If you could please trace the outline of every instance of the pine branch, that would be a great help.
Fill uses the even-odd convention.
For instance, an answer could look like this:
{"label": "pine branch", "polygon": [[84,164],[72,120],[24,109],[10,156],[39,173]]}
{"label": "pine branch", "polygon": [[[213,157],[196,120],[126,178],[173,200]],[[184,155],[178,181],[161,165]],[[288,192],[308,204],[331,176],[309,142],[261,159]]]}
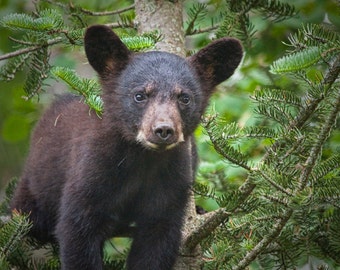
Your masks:
{"label": "pine branch", "polygon": [[294,47],[294,51],[298,51],[314,46],[320,46],[320,44],[324,45],[328,48],[335,47],[340,47],[340,42],[339,33],[326,28],[324,25],[308,24],[302,27],[304,28],[298,30],[297,33],[293,34],[288,37],[290,44],[285,44],[289,46]]}
{"label": "pine branch", "polygon": [[46,41],[46,43],[41,45],[32,46],[32,47],[25,48],[9,53],[5,54],[0,56],[0,61],[14,57],[31,52],[33,52],[42,49],[42,48],[57,44],[62,42],[63,39],[61,37],[57,37],[57,38]]}
{"label": "pine branch", "polygon": [[237,202],[235,203],[236,207],[234,207],[227,212],[226,213],[225,208],[221,208],[215,211],[207,213],[201,216],[202,225],[198,226],[184,241],[183,247],[184,253],[190,253],[202,240],[206,238],[224,222],[227,221],[230,216],[234,213],[238,211],[240,205],[246,201],[252,192],[255,186],[252,182],[250,175],[248,178],[240,187],[237,194]]}
{"label": "pine branch", "polygon": [[271,185],[279,191],[280,191],[285,194],[289,196],[290,196],[294,195],[288,190],[283,187],[271,179],[263,170],[259,169],[259,170],[254,171],[258,173],[260,175]]}
{"label": "pine branch", "polygon": [[[225,138],[225,134],[229,133],[225,129],[222,131],[217,129],[218,125],[217,126],[215,122],[215,118],[210,118],[212,119],[205,118],[202,122],[205,128],[216,151],[220,154],[225,158],[234,164],[239,166],[247,170],[248,171],[252,171],[252,167],[248,166],[246,161],[247,159],[242,153],[230,146]],[[236,127],[231,126],[232,130]]]}
{"label": "pine branch", "polygon": [[194,31],[196,21],[200,20],[200,19],[204,18],[207,13],[207,4],[195,3],[188,13],[189,19],[190,20],[186,23],[188,24],[186,31],[185,29],[185,35],[189,35],[193,33],[195,30]]}
{"label": "pine branch", "polygon": [[64,24],[63,19],[60,13],[55,10],[51,9],[46,9],[39,12],[39,17],[35,18],[27,14],[22,14],[16,13],[5,16],[1,21],[1,25],[7,28],[14,30],[20,30],[36,32],[43,32],[60,30]]}
{"label": "pine branch", "polygon": [[[309,100],[308,104],[295,118],[289,125],[288,131],[294,129],[300,129],[307,121],[313,114],[316,109],[320,103],[324,98],[325,97],[321,97],[317,99]],[[332,64],[328,70],[323,82],[322,81],[322,85],[325,85],[325,92],[327,92],[332,86],[338,77],[340,73],[340,55],[338,56],[337,56]]]}
{"label": "pine branch", "polygon": [[340,167],[340,153],[336,153],[336,154],[332,156],[328,159],[320,163],[319,163],[314,167],[312,175],[312,178],[316,181],[323,178],[330,173],[335,170],[338,170]]}
{"label": "pine branch", "polygon": [[186,33],[187,36],[196,35],[196,34],[209,33],[213,31],[218,29],[219,27],[219,25],[216,25],[214,26],[202,28],[194,29],[189,33]]}
{"label": "pine branch", "polygon": [[84,96],[86,104],[88,104],[90,108],[95,110],[98,115],[102,114],[103,108],[103,102],[100,96],[99,97],[100,91],[100,86],[96,80],[84,79],[79,78],[74,71],[68,68],[64,67],[53,67],[51,71],[52,75],[57,78],[61,79],[70,87],[81,95]]}
{"label": "pine branch", "polygon": [[246,255],[238,264],[237,266],[233,267],[233,270],[242,270],[244,269],[261,254],[266,247],[275,239],[277,238],[287,222],[290,218],[293,212],[293,210],[289,209],[285,211],[285,212],[276,222],[271,231],[269,231],[267,235],[249,252]]}
{"label": "pine branch", "polygon": [[314,46],[316,47],[310,47],[296,53],[285,56],[284,57],[277,60],[270,66],[270,72],[276,74],[289,72],[293,72],[295,71],[304,69],[311,66],[316,63],[321,59],[322,59],[322,53],[323,51],[321,47]]}
{"label": "pine branch", "polygon": [[336,122],[340,109],[340,91],[339,89],[337,98],[334,104],[332,104],[333,109],[332,110],[321,130],[318,136],[315,144],[312,148],[309,156],[307,160],[303,166],[304,168],[300,177],[299,182],[298,192],[300,192],[304,189],[306,185],[310,175],[321,153],[322,147],[329,136],[332,129]]}
{"label": "pine branch", "polygon": [[[339,90],[337,98],[333,106],[333,108],[321,130],[316,142],[312,148],[306,162],[303,167],[304,167],[299,179],[299,184],[297,189],[294,193],[294,197],[290,201],[291,204],[293,199],[300,193],[304,190],[308,182],[311,173],[314,167],[322,149],[323,144],[329,136],[330,132],[335,124],[338,115],[340,110],[340,92]],[[276,239],[294,212],[293,208],[289,208],[276,223],[271,231],[248,253],[246,255],[234,269],[235,270],[243,269],[251,263],[258,255],[262,253],[265,248],[275,239]],[[337,65],[333,65],[333,69],[337,69]],[[333,71],[329,73],[334,74]]]}
{"label": "pine branch", "polygon": [[14,211],[11,220],[2,227],[0,229],[0,254],[6,256],[4,257],[8,257],[17,247],[21,241],[23,237],[23,236],[27,234],[31,227],[31,223],[29,221],[28,217],[20,214],[18,212]]}
{"label": "pine branch", "polygon": [[27,95],[26,99],[29,99],[40,92],[42,89],[43,83],[44,81],[48,76],[50,68],[49,61],[49,53],[47,47],[42,47],[40,50],[36,51],[32,54],[32,56],[29,67],[28,75],[23,88],[25,92]]}
{"label": "pine branch", "polygon": [[185,240],[184,238],[183,251],[181,251],[185,254],[190,254],[202,240],[206,238],[221,224],[226,221],[231,214],[230,212],[226,212],[223,208],[221,208],[217,210],[216,211],[205,214],[203,220],[204,222],[193,231],[191,233]]}
{"label": "pine branch", "polygon": [[[104,16],[115,15],[123,13],[130,10],[133,10],[135,6],[134,4],[133,4],[129,6],[124,8],[111,11],[96,12],[88,10],[84,8],[79,8],[79,10],[83,13],[87,15],[94,16]],[[72,5],[71,3],[70,5]]]}

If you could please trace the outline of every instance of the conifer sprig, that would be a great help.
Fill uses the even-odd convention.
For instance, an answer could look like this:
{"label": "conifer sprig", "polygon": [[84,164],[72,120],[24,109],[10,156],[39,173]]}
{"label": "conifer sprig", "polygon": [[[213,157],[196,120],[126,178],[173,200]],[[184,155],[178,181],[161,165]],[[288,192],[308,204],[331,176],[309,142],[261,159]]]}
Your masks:
{"label": "conifer sprig", "polygon": [[[272,88],[266,88],[256,91],[252,98],[259,104],[255,113],[264,115],[264,120],[272,119],[275,124],[271,135],[266,129],[263,133],[260,125],[255,135],[269,135],[271,144],[266,147],[266,152],[261,160],[249,167],[245,181],[238,189],[227,190],[217,199],[220,206],[229,212],[229,227],[225,228],[222,224],[217,228],[219,236],[215,234],[206,240],[207,248],[228,248],[232,250],[223,264],[220,257],[209,265],[214,268],[223,266],[242,270],[255,260],[259,263],[263,262],[266,267],[274,268],[283,262],[288,268],[296,266],[302,254],[309,254],[313,249],[313,254],[322,254],[337,263],[339,261],[330,248],[333,237],[330,229],[339,226],[338,199],[340,195],[337,183],[339,176],[339,153],[333,151],[327,159],[323,161],[323,148],[335,127],[340,110],[338,84],[340,69],[337,42],[335,35],[321,29],[312,29],[307,26],[302,32],[310,34],[305,39],[295,38],[300,42],[292,53],[271,65],[279,74],[288,72],[301,83],[300,91],[290,91]],[[242,167],[242,162],[249,161],[249,157],[240,155],[230,146],[236,141],[252,138],[245,128],[240,129],[236,123],[230,124],[211,117],[204,125],[218,153],[234,164]],[[308,73],[308,69],[318,69],[317,78],[312,79]],[[293,237],[296,242],[293,250],[288,249]],[[240,235],[246,235],[245,241],[240,241]],[[238,197],[246,198],[239,204]],[[328,216],[326,221],[323,216],[326,211]],[[230,240],[217,241],[226,237]],[[247,229],[252,232],[250,238]],[[272,252],[272,247],[276,247],[276,251]],[[298,227],[299,233],[293,230]],[[235,206],[229,201],[236,202]],[[231,195],[237,193],[236,197]]]}
{"label": "conifer sprig", "polygon": [[96,80],[92,79],[82,79],[78,77],[74,71],[68,68],[64,67],[53,67],[51,70],[52,75],[57,78],[61,79],[72,89],[85,98],[85,103],[89,105],[90,108],[95,110],[97,114],[101,114],[103,110],[103,102],[100,96],[101,89],[99,84]]}
{"label": "conifer sprig", "polygon": [[17,211],[13,211],[11,219],[0,228],[0,236],[1,234],[0,241],[0,258],[4,258],[8,257],[17,249],[21,242],[23,237],[27,234],[31,227],[32,226],[27,216],[19,214]]}

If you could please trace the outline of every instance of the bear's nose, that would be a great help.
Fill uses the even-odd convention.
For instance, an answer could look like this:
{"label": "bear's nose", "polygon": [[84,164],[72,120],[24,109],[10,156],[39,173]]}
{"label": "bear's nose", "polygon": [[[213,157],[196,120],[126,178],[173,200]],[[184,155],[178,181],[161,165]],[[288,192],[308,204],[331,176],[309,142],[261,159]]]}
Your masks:
{"label": "bear's nose", "polygon": [[168,140],[170,138],[174,135],[174,128],[169,124],[159,124],[161,125],[157,125],[154,130],[155,135],[156,135],[161,139],[164,141]]}

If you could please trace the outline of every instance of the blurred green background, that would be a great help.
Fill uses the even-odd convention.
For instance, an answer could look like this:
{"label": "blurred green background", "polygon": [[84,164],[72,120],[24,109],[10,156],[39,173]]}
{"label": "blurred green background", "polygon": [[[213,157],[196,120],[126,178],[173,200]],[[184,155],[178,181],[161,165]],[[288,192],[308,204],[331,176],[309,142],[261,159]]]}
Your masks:
{"label": "blurred green background", "polygon": [[[250,97],[254,91],[260,87],[275,85],[282,88],[289,87],[300,91],[289,77],[274,77],[268,70],[268,66],[276,59],[282,56],[288,48],[283,42],[288,42],[288,36],[306,23],[315,23],[330,22],[340,29],[339,4],[331,0],[297,0],[295,1],[285,1],[297,7],[298,15],[293,18],[278,22],[273,22],[256,13],[251,14],[251,21],[254,25],[256,32],[252,44],[245,46],[246,55],[242,66],[230,80],[220,85],[210,104],[210,111],[214,110],[231,122],[235,121],[241,126],[248,125],[260,120],[254,117],[252,101]],[[23,85],[25,77],[25,70],[22,70],[15,79],[9,82],[0,81],[0,191],[12,177],[19,176],[28,150],[30,133],[45,106],[47,106],[54,94],[67,90],[66,86],[53,80],[46,80],[44,89],[47,91],[28,101],[24,99]],[[221,171],[223,175],[227,174],[229,182],[238,181],[243,173],[241,169],[231,167],[220,159],[211,146],[203,128],[199,127],[196,132],[201,162],[201,171],[218,177],[217,171]],[[93,77],[95,74],[86,63],[83,49],[79,47],[54,47],[51,52],[51,63],[76,69],[81,76]],[[93,11],[113,10],[131,5],[134,1],[80,0],[73,0],[74,4]],[[34,1],[10,0],[0,0],[0,18],[10,13],[31,13],[34,9]],[[13,42],[7,37],[15,37],[21,33],[10,32],[0,26],[0,55],[10,52],[16,49]],[[223,1],[218,0],[200,1],[209,4],[209,11],[207,15],[201,22],[202,28],[211,24],[211,18],[218,16],[219,10],[223,5]],[[187,37],[187,43],[191,50],[200,47],[207,43],[209,37],[208,33]],[[255,160],[263,150],[263,145],[257,147],[252,144],[242,144],[243,151],[250,151]],[[88,20],[88,24],[115,21],[116,17],[93,17]],[[335,148],[340,142],[340,131],[331,142]],[[199,174],[198,178],[202,181],[206,181],[206,175]],[[189,8],[194,1],[185,1],[185,7]],[[207,208],[214,208],[214,204],[210,203]],[[213,185],[215,179],[210,179]]]}

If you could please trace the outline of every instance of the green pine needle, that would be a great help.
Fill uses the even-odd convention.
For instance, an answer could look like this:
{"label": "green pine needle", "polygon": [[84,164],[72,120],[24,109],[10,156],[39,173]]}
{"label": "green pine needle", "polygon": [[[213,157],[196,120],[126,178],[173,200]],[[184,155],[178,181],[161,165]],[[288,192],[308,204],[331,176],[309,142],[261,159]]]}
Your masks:
{"label": "green pine needle", "polygon": [[0,228],[0,254],[5,256],[9,256],[17,248],[21,242],[22,238],[26,235],[32,226],[27,216],[19,214],[18,212],[14,211],[12,217],[9,222],[4,225],[4,226]]}
{"label": "green pine needle", "polygon": [[270,72],[276,74],[291,72],[302,70],[311,66],[317,63],[322,57],[322,48],[314,46],[298,52],[297,52],[293,54],[287,55],[277,60],[272,64],[270,68]]}
{"label": "green pine needle", "polygon": [[40,12],[40,17],[35,18],[27,14],[21,14],[17,13],[6,15],[1,21],[1,25],[10,29],[15,30],[21,30],[25,31],[27,30],[40,32],[53,31],[60,29],[63,25],[63,19],[60,13],[53,9],[47,9]]}
{"label": "green pine needle", "polygon": [[79,78],[74,71],[68,68],[64,67],[53,67],[51,70],[52,75],[57,78],[62,79],[69,87],[77,92],[83,96],[84,96],[86,104],[88,104],[90,108],[95,110],[99,114],[101,114],[103,110],[103,101],[99,95],[100,91],[100,85],[96,80],[90,79]]}
{"label": "green pine needle", "polygon": [[137,52],[144,51],[147,49],[153,48],[155,45],[155,40],[149,37],[139,36],[135,36],[137,37],[122,37],[121,39],[123,43],[127,46],[129,50]]}

